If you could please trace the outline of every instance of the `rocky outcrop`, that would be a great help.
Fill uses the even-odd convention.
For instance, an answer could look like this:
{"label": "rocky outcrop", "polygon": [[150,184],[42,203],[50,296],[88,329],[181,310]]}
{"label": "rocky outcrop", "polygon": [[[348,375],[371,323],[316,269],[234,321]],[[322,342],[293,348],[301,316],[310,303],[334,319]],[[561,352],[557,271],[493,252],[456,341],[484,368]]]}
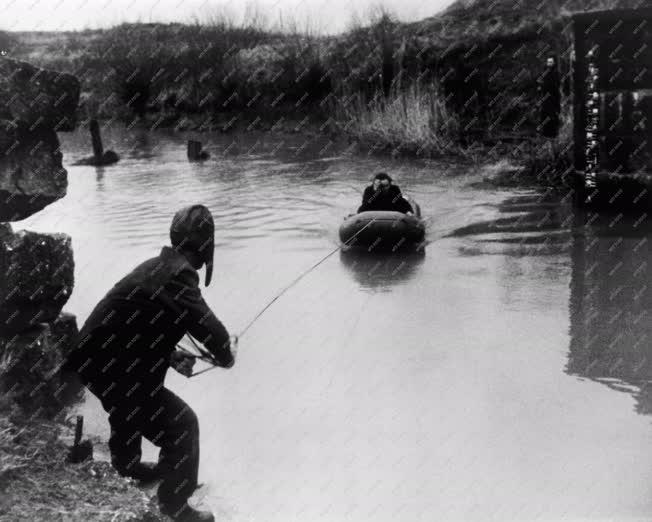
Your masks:
{"label": "rocky outcrop", "polygon": [[8,335],[33,327],[38,323],[55,321],[71,294],[74,283],[74,263],[70,237],[63,234],[42,234],[26,231],[20,231],[1,240],[0,255],[0,333]]}
{"label": "rocky outcrop", "polygon": [[75,383],[69,383],[60,376],[60,369],[67,351],[66,343],[77,330],[75,317],[68,314],[51,323],[40,323],[11,337],[0,336],[0,372],[2,376],[0,386],[3,396],[7,397],[32,416],[40,416],[51,417],[57,413],[72,400],[79,397],[80,387]]}
{"label": "rocky outcrop", "polygon": [[10,224],[8,223],[0,223],[0,241],[4,241],[7,238],[11,237],[13,234],[12,228]]}
{"label": "rocky outcrop", "polygon": [[32,132],[9,125],[6,121],[0,121],[0,220],[11,221],[24,219],[37,212],[49,204],[65,196],[67,188],[67,173],[62,164],[62,157],[59,147],[59,141],[54,130],[41,130]]}
{"label": "rocky outcrop", "polygon": [[47,205],[65,196],[67,187],[67,174],[62,165],[62,157],[56,132],[73,130],[76,125],[76,107],[79,99],[80,83],[74,76],[36,68],[30,64],[0,57],[0,220],[11,221],[23,219],[42,209]]}
{"label": "rocky outcrop", "polygon": [[11,121],[16,125],[33,132],[43,129],[58,131],[73,131],[76,126],[76,111],[80,94],[80,84],[77,78],[72,75],[38,68],[28,63],[4,58],[0,62],[0,118]]}
{"label": "rocky outcrop", "polygon": [[[77,330],[75,316],[61,312],[71,294],[74,283],[74,263],[70,237],[64,234],[43,234],[24,230],[15,232],[8,223],[0,223],[0,395],[34,415],[52,415],[79,390],[67,385],[60,368]],[[64,196],[67,188],[67,172],[63,167],[57,132],[74,130],[80,86],[75,76],[39,69],[27,63],[0,58],[0,221],[22,220]]]}

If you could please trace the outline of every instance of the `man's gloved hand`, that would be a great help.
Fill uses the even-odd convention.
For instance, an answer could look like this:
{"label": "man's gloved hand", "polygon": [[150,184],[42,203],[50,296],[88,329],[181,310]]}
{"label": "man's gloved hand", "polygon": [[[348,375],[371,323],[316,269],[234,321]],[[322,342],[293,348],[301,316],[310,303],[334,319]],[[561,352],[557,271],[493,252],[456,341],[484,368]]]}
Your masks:
{"label": "man's gloved hand", "polygon": [[195,357],[182,351],[176,350],[171,354],[170,361],[170,365],[179,373],[187,377],[192,376],[193,370],[194,365],[196,361]]}
{"label": "man's gloved hand", "polygon": [[234,364],[237,357],[238,347],[238,336],[234,335],[230,335],[230,350],[234,360]]}

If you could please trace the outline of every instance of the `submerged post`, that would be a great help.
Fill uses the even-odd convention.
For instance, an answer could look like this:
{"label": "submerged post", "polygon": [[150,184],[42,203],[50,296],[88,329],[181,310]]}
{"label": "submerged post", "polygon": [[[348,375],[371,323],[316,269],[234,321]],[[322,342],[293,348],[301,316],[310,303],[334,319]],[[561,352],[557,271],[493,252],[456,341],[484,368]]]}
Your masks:
{"label": "submerged post", "polygon": [[119,162],[119,155],[112,150],[104,151],[98,120],[94,118],[89,121],[89,128],[91,136],[93,152],[93,156],[84,158],[73,163],[73,165],[81,165],[104,166],[113,164]]}
{"label": "submerged post", "polygon": [[200,141],[194,140],[188,140],[187,145],[187,156],[190,161],[195,161],[207,159],[209,156],[208,152],[202,150],[202,145]]}
{"label": "submerged post", "polygon": [[100,160],[103,156],[104,152],[103,147],[98,121],[95,119],[90,120],[90,130],[92,141],[92,145],[94,157]]}
{"label": "submerged post", "polygon": [[198,159],[201,148],[201,143],[197,141],[193,140],[188,140],[187,147],[187,155],[189,160],[194,160]]}

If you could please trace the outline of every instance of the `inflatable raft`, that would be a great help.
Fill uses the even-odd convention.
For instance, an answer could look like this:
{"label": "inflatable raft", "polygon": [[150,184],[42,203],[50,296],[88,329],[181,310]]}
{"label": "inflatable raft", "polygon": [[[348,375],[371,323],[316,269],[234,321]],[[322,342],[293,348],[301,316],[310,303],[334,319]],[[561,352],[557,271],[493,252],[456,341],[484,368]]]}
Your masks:
{"label": "inflatable raft", "polygon": [[422,249],[425,239],[425,224],[420,217],[407,215],[400,212],[390,211],[366,211],[346,217],[339,230],[339,237],[345,249],[355,248],[370,251],[403,251],[413,251]]}

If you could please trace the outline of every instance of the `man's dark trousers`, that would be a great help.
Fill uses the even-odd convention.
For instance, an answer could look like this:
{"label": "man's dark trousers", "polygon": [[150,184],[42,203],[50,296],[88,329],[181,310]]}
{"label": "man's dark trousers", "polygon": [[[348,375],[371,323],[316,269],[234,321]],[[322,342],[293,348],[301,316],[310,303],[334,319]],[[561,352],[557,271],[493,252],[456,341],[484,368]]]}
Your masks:
{"label": "man's dark trousers", "polygon": [[171,507],[181,506],[192,495],[197,486],[199,458],[199,427],[197,417],[193,411],[182,399],[166,388],[161,387],[151,392],[136,393],[124,398],[103,399],[101,393],[96,393],[102,402],[103,408],[108,412],[111,431],[109,442],[113,466],[123,474],[127,474],[130,467],[140,462],[142,436],[160,448],[159,463],[163,478],[158,489],[159,501]]}

